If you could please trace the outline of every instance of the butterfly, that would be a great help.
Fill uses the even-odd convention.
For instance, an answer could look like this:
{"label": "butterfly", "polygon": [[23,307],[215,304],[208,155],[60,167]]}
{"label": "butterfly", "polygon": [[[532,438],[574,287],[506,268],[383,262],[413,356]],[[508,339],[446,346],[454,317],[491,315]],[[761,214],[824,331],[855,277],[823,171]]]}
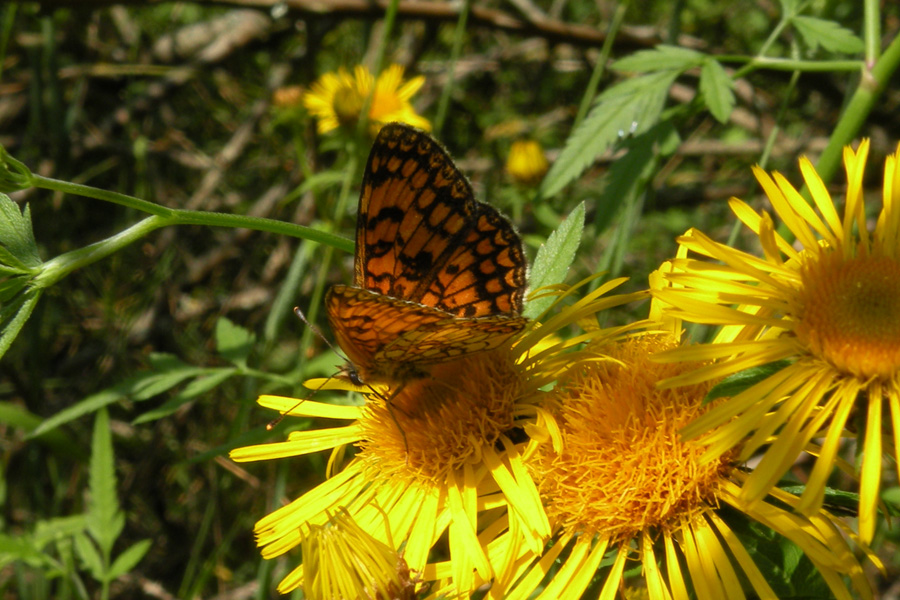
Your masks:
{"label": "butterfly", "polygon": [[427,376],[430,366],[497,347],[524,328],[528,320],[521,316],[526,280],[526,265],[521,240],[510,222],[491,206],[475,200],[471,186],[439,143],[422,131],[400,123],[390,123],[380,130],[369,153],[359,201],[353,285],[332,285],[326,296],[326,314],[340,346],[351,364],[346,373],[355,384],[400,384]]}

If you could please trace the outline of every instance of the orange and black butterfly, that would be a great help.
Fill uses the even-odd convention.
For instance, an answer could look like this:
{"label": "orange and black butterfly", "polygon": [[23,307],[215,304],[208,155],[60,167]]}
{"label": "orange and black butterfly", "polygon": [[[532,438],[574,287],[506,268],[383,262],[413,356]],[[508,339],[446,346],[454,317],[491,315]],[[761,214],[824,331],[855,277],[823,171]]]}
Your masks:
{"label": "orange and black butterfly", "polygon": [[526,281],[526,264],[520,238],[509,221],[489,205],[476,201],[469,184],[445,151],[431,136],[407,125],[392,123],[382,128],[373,145],[366,166],[359,203],[353,286],[333,285],[326,295],[327,315],[338,342],[351,363],[350,376],[359,383],[401,384],[427,375],[429,366],[495,348],[523,329],[527,321],[521,314]]}

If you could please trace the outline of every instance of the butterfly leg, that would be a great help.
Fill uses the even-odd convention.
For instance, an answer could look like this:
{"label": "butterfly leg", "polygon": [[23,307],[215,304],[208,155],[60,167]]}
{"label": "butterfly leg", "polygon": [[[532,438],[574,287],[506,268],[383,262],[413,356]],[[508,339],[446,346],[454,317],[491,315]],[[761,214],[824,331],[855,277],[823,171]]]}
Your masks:
{"label": "butterfly leg", "polygon": [[394,409],[398,410],[409,418],[409,414],[399,407],[395,407],[393,401],[406,386],[406,382],[401,382],[396,388],[391,390],[389,395],[385,396],[381,394],[376,390],[370,386],[369,387],[373,394],[383,399],[385,407],[398,430],[403,441],[407,466],[409,462],[409,449],[407,437],[403,428],[397,418]]}

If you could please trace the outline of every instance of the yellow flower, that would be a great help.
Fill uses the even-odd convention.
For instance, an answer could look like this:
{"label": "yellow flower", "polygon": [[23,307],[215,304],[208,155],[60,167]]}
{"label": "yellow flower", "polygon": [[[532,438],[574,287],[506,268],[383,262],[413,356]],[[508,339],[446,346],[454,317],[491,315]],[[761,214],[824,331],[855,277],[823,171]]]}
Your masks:
{"label": "yellow flower", "polygon": [[[670,305],[669,314],[687,321],[726,326],[726,334],[713,344],[684,347],[667,354],[664,360],[703,360],[716,362],[674,378],[669,385],[693,383],[772,363],[785,366],[714,409],[684,430],[686,437],[702,436],[711,459],[740,444],[742,461],[767,446],[743,493],[748,501],[758,501],[777,483],[802,451],[811,450],[817,458],[797,509],[812,515],[822,506],[826,482],[836,463],[840,464],[839,447],[844,436],[859,437],[862,450],[859,530],[863,542],[873,539],[881,476],[883,434],[890,430],[900,437],[900,166],[900,149],[886,160],[881,211],[872,230],[867,222],[862,181],[870,143],[863,141],[857,151],[845,148],[844,163],[848,181],[843,213],[839,213],[825,186],[807,158],[799,165],[815,206],[810,206],[780,173],[769,175],[757,167],[754,172],[779,217],[796,238],[799,250],[779,235],[768,213],[759,214],[737,198],[730,201],[733,212],[756,234],[764,256],[760,257],[733,249],[692,230],[679,241],[686,250],[721,262],[675,260],[676,271],[668,276],[674,287],[656,292],[656,296]],[[823,438],[821,449],[811,446],[813,438]]]}
{"label": "yellow flower", "polygon": [[[605,308],[634,300],[639,294],[603,297],[622,280],[605,284],[561,315],[549,318],[540,326],[534,323],[503,347],[434,366],[427,378],[410,382],[398,390],[369,393],[365,406],[342,406],[270,396],[260,397],[261,405],[297,416],[350,420],[348,426],[293,432],[288,441],[236,449],[230,455],[236,461],[267,460],[332,449],[329,480],[259,521],[254,529],[264,558],[279,556],[294,547],[340,508],[373,537],[395,549],[404,547],[404,561],[426,581],[446,581],[447,594],[467,595],[478,586],[499,576],[496,565],[504,565],[510,544],[539,554],[550,534],[550,526],[535,485],[523,461],[535,446],[552,437],[555,428],[539,405],[543,390],[567,364],[562,350],[579,342],[555,338],[556,331]],[[446,540],[450,561],[428,565],[429,552],[441,540]],[[280,591],[287,592],[299,585],[301,565],[281,583]],[[348,381],[307,382],[328,389],[350,389]],[[356,445],[358,452],[338,470],[347,444]]]}
{"label": "yellow flower", "polygon": [[550,167],[539,142],[533,140],[517,140],[512,143],[505,168],[515,183],[529,187],[538,185]]}
{"label": "yellow flower", "polygon": [[[667,332],[642,334],[623,341],[592,343],[582,354],[593,354],[595,359],[576,362],[551,395],[561,433],[562,449],[543,444],[530,462],[557,537],[543,554],[527,561],[524,553],[516,557],[512,587],[491,591],[504,600],[579,598],[594,581],[593,597],[613,599],[624,584],[645,588],[650,600],[691,597],[688,588],[700,600],[745,598],[740,581],[747,581],[755,596],[772,599],[777,595],[732,528],[736,510],[791,540],[807,555],[837,598],[851,598],[841,578],[846,575],[862,598],[873,597],[861,567],[844,538],[840,522],[822,510],[807,518],[791,512],[798,499],[777,489],[768,501],[748,507],[739,500],[745,474],[732,463],[733,453],[723,455],[716,461],[702,461],[703,447],[683,440],[679,430],[709,409],[703,401],[711,386],[707,383],[661,390],[657,382],[695,369],[694,363],[660,364],[650,358],[657,352],[678,346],[677,337]],[[625,575],[634,568],[630,561],[641,563],[640,575]],[[607,572],[603,562],[606,556],[612,563]]]}
{"label": "yellow flower", "polygon": [[378,76],[377,81],[365,66],[356,66],[352,76],[342,67],[335,73],[326,73],[317,80],[303,96],[303,104],[311,114],[318,119],[318,131],[324,134],[341,126],[355,127],[364,106],[371,95],[368,116],[371,126],[375,133],[386,123],[397,121],[430,131],[430,122],[416,113],[409,100],[424,84],[424,77],[415,77],[403,83],[404,68],[399,65],[392,65]]}
{"label": "yellow flower", "polygon": [[[390,546],[380,542],[359,526],[344,510],[329,519],[326,524],[311,526],[309,533],[302,541],[302,553],[305,558],[301,580],[287,579],[280,584],[279,591],[283,592],[301,586],[307,600],[331,600],[337,598],[349,600],[368,600],[376,598],[416,599],[417,582],[403,558]],[[299,576],[296,570],[292,575]]]}

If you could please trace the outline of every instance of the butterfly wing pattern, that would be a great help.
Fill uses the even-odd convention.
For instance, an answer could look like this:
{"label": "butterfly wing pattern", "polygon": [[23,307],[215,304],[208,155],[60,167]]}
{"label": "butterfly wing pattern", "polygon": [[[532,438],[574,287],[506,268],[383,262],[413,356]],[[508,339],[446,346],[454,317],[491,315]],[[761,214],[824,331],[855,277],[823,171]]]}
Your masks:
{"label": "butterfly wing pattern", "polygon": [[326,312],[339,344],[346,353],[360,380],[367,383],[396,383],[425,376],[427,366],[496,347],[521,330],[527,322],[521,315],[526,279],[526,266],[521,241],[510,222],[492,207],[476,201],[470,185],[441,146],[428,135],[407,125],[396,123],[383,126],[374,143],[367,162],[359,204],[353,286],[334,285],[326,296]]}

